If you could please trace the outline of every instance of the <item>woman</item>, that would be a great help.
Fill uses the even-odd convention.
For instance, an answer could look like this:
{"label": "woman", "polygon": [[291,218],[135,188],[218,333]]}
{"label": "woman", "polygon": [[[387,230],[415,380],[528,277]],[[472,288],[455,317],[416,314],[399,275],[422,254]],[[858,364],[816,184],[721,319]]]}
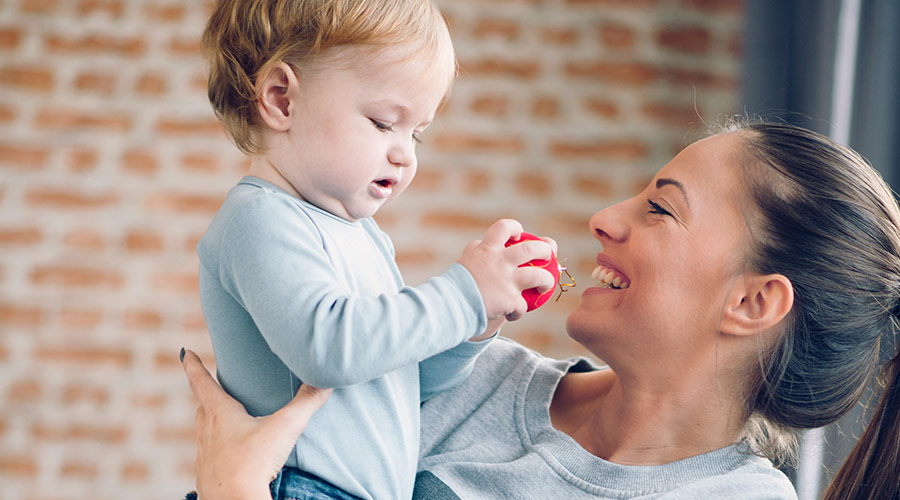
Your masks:
{"label": "woman", "polygon": [[[601,285],[587,289],[566,325],[570,335],[610,366],[602,370],[583,360],[549,361],[509,341],[493,340],[464,384],[427,402],[422,408],[423,437],[416,496],[423,498],[625,498],[662,496],[668,498],[796,498],[789,481],[768,461],[789,457],[791,430],[829,424],[856,404],[878,369],[879,344],[893,337],[900,295],[900,211],[884,181],[857,154],[819,135],[786,124],[738,123],[685,149],[660,171],[640,195],[594,214],[589,227],[602,245],[594,275]],[[890,377],[878,413],[832,487],[828,498],[897,498],[899,411],[898,355],[885,371]],[[201,437],[197,483],[203,496],[207,483],[229,484],[235,475],[219,476],[216,468],[234,459],[226,452],[256,439]],[[265,479],[277,469],[238,465],[257,474],[258,498],[265,498]],[[201,429],[231,430],[230,418],[200,420]],[[185,369],[205,374],[193,357]],[[204,388],[218,390],[209,379]],[[231,498],[208,493],[210,499]],[[210,444],[227,451],[210,451]]]}

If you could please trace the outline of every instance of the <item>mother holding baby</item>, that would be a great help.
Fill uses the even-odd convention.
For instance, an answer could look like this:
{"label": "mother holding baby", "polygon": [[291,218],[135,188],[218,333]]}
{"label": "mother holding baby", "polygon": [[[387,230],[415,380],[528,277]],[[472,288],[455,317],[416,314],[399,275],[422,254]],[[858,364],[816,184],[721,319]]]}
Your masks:
{"label": "mother holding baby", "polygon": [[[505,339],[492,339],[465,383],[426,402],[422,408],[422,441],[415,498],[547,498],[796,499],[790,480],[771,464],[789,459],[794,430],[828,425],[856,405],[871,379],[879,374],[879,345],[893,340],[900,310],[900,214],[890,189],[858,154],[813,132],[782,124],[736,123],[688,147],[660,170],[641,194],[594,214],[588,227],[603,248],[596,256],[598,285],[587,289],[565,325],[570,336],[609,366],[599,367],[584,359],[552,360]],[[183,358],[192,388],[199,398],[198,488],[202,499],[268,498],[267,486],[308,418],[328,394],[305,391],[279,413],[256,420],[217,386],[192,352]],[[825,498],[898,498],[900,419],[899,354],[885,368],[886,389],[871,423]]]}

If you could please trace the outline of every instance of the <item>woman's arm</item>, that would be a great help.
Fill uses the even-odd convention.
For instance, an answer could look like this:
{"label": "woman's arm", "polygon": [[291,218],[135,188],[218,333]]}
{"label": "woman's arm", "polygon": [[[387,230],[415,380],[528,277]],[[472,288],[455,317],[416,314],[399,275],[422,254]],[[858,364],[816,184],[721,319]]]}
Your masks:
{"label": "woman's arm", "polygon": [[201,500],[263,500],[271,498],[268,486],[282,468],[294,444],[305,428],[312,415],[325,403],[331,392],[303,385],[292,401],[278,411],[266,417],[251,417],[241,404],[226,393],[212,377],[194,352],[182,350],[182,362],[191,390],[200,402],[196,415],[198,449],[194,465],[197,478],[196,485]]}

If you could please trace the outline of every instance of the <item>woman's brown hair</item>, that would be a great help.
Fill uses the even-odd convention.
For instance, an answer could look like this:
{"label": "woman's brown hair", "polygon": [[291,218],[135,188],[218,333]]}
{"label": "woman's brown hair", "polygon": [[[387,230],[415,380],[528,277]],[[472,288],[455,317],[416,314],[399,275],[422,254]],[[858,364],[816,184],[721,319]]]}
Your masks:
{"label": "woman's brown hair", "polygon": [[[749,190],[748,226],[751,230],[748,261],[753,271],[786,275],[794,289],[794,305],[775,348],[764,359],[754,396],[748,404],[748,412],[765,418],[777,428],[796,429],[819,427],[835,421],[856,405],[882,369],[878,362],[881,343],[894,341],[897,329],[900,294],[900,210],[892,192],[880,176],[859,154],[821,135],[802,128],[776,123],[747,122],[730,127],[742,138],[741,165]],[[827,500],[857,498],[896,498],[900,489],[900,381],[898,377],[899,351],[887,368],[885,392],[871,422],[826,495]]]}

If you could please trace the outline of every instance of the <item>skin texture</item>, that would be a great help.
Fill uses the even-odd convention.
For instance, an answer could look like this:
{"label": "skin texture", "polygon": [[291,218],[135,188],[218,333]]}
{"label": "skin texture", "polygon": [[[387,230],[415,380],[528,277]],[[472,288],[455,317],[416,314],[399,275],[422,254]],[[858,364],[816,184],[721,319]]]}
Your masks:
{"label": "skin texture", "polygon": [[211,376],[195,353],[189,350],[183,352],[183,365],[190,387],[200,404],[196,416],[198,448],[194,466],[197,477],[197,491],[201,499],[242,500],[271,498],[267,485],[281,469],[294,444],[315,412],[323,405],[330,395],[331,390],[320,390],[304,384],[291,402],[274,414],[264,417],[253,417],[247,414],[242,405],[228,395]]}
{"label": "skin texture", "polygon": [[409,59],[401,48],[387,48],[376,51],[355,47],[332,50],[328,56],[301,73],[295,73],[286,63],[280,63],[263,79],[258,111],[271,132],[266,136],[267,152],[252,157],[250,173],[263,179],[342,218],[352,221],[372,216],[386,203],[400,195],[414,178],[417,169],[416,142],[431,122],[445,92],[445,85],[440,79],[420,77],[427,72],[427,63],[415,58]]}
{"label": "skin texture", "polygon": [[650,465],[671,462],[737,442],[746,419],[743,403],[748,387],[744,376],[762,339],[778,333],[776,326],[793,304],[790,283],[782,276],[759,276],[742,270],[741,247],[748,234],[740,208],[743,186],[732,153],[738,146],[737,135],[717,135],[689,146],[664,167],[641,194],[594,214],[589,226],[603,248],[596,261],[630,284],[626,289],[590,288],[584,292],[580,306],[567,319],[568,334],[610,365],[612,371],[567,375],[561,384],[550,411],[555,426],[574,437],[589,452],[617,463]]}

